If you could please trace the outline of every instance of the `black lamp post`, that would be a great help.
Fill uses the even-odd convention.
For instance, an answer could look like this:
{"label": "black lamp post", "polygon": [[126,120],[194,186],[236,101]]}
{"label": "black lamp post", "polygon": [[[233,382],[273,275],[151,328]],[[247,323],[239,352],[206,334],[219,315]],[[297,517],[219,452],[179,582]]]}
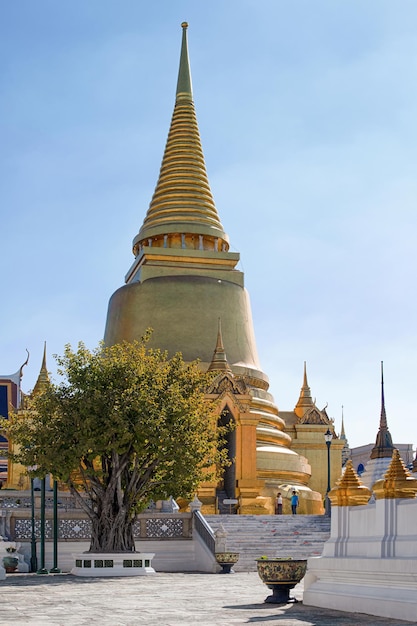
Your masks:
{"label": "black lamp post", "polygon": [[50,573],[59,573],[62,571],[58,566],[58,484],[56,479],[53,482],[53,567],[50,571]]}
{"label": "black lamp post", "polygon": [[327,448],[327,487],[325,501],[325,515],[330,517],[331,513],[331,505],[330,500],[328,496],[330,489],[330,448],[332,441],[333,437],[333,433],[328,428],[324,436]]}
{"label": "black lamp post", "polygon": [[40,567],[36,573],[41,575],[49,573],[45,566],[45,505],[46,507],[45,498],[45,489],[46,479],[42,477],[41,482],[41,499],[40,522]]}
{"label": "black lamp post", "polygon": [[30,477],[31,489],[31,547],[30,570],[32,572],[37,572],[37,558],[36,539],[35,516],[35,508],[34,485],[34,480],[33,476]]}
{"label": "black lamp post", "polygon": [[37,558],[36,535],[35,508],[35,499],[34,478],[33,473],[37,468],[36,464],[32,466],[28,466],[28,473],[30,478],[31,500],[31,546],[30,569],[31,572],[36,572],[38,568],[37,565]]}

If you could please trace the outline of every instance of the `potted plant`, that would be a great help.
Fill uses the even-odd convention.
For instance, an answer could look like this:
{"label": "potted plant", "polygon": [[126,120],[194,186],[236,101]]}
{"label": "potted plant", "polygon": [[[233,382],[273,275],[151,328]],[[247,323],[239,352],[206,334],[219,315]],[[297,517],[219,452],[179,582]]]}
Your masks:
{"label": "potted plant", "polygon": [[16,556],[14,556],[15,552],[17,551],[15,547],[11,546],[6,548],[6,552],[10,555],[3,557],[3,563],[6,573],[12,573],[16,571],[18,566],[19,560]]}
{"label": "potted plant", "polygon": [[[258,573],[263,583],[267,585],[274,593],[265,599],[265,603],[288,603],[290,599],[289,593],[292,588],[299,583],[306,573],[307,563],[307,559],[294,559],[291,557],[275,557],[271,558],[263,556],[256,560]],[[291,601],[297,602],[296,598],[291,598]]]}

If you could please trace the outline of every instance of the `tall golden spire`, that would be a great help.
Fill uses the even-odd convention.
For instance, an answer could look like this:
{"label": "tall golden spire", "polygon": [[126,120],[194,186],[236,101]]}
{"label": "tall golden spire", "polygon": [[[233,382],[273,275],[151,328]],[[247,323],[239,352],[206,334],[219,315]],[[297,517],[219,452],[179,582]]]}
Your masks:
{"label": "tall golden spire", "polygon": [[381,408],[380,423],[375,445],[371,453],[371,459],[392,457],[394,447],[388,427],[385,408],[384,391],[383,362],[381,362]]}
{"label": "tall golden spire", "polygon": [[33,396],[38,394],[42,392],[49,383],[50,382],[49,375],[47,370],[46,361],[46,340],[44,346],[43,358],[41,368],[35,385],[31,395]]}
{"label": "tall golden spire", "polygon": [[[136,257],[143,247],[189,247],[222,251],[228,251],[228,238],[219,219],[209,184],[194,106],[187,43],[187,22],[182,22],[182,43],[175,105],[158,181],[145,219],[139,233],[133,241],[133,252]],[[178,236],[171,239],[169,235]]]}
{"label": "tall golden spire", "polygon": [[314,406],[314,402],[311,395],[311,391],[307,381],[306,362],[304,362],[304,367],[303,384],[301,389],[299,398],[294,410],[295,414],[299,417],[303,417],[307,409]]}

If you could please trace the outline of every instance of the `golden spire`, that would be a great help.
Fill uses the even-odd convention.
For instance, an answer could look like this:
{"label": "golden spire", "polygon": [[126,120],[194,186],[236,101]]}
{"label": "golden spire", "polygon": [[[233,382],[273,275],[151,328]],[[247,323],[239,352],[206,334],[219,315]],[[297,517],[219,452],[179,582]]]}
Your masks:
{"label": "golden spire", "polygon": [[216,348],[215,348],[210,366],[209,365],[208,371],[224,371],[229,373],[233,373],[228,363],[223,343],[221,328],[221,320],[219,317],[218,322],[218,328]]}
{"label": "golden spire", "polygon": [[372,489],[375,494],[376,499],[411,498],[415,498],[417,491],[417,479],[411,476],[410,472],[406,468],[398,450],[394,449],[391,462],[384,477],[376,482],[373,486]]}
{"label": "golden spire", "polygon": [[35,385],[31,395],[33,396],[42,393],[50,382],[46,364],[46,340],[44,346],[43,358],[41,368]]}
{"label": "golden spire", "polygon": [[306,362],[304,362],[304,368],[303,383],[298,401],[296,405],[294,410],[295,414],[299,417],[303,417],[307,409],[315,405],[311,395],[311,391],[307,381]]}
{"label": "golden spire", "polygon": [[358,476],[353,467],[352,460],[349,459],[346,463],[345,470],[341,478],[337,481],[336,486],[327,493],[333,507],[334,506],[355,506],[367,504],[371,496],[371,492],[366,486],[362,484]]}
{"label": "golden spire", "polygon": [[194,106],[187,43],[187,23],[183,22],[182,43],[175,106],[158,180],[155,191],[142,227],[133,242],[133,252],[136,257],[144,246],[154,246],[161,247],[161,239],[164,247],[171,247],[169,235],[181,235],[184,247],[187,238],[187,247],[224,251],[228,250],[228,238],[219,219],[209,184]]}
{"label": "golden spire", "polygon": [[379,430],[377,434],[375,446],[372,450],[370,458],[372,459],[392,457],[394,447],[390,433],[388,429],[385,407],[384,392],[383,363],[381,361],[381,410]]}
{"label": "golden spire", "polygon": [[344,445],[342,451],[342,466],[343,468],[346,464],[347,460],[351,457],[351,453],[348,442],[345,432],[344,421],[344,408],[342,404],[342,413],[341,430],[340,437],[339,437],[344,443]]}
{"label": "golden spire", "polygon": [[344,420],[343,405],[342,406],[342,413],[341,428],[340,439],[346,439],[344,424]]}

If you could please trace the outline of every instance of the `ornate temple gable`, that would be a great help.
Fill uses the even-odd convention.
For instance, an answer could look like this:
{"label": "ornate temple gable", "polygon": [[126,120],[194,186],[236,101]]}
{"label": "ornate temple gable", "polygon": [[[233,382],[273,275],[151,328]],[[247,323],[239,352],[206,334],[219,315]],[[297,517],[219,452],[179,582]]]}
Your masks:
{"label": "ornate temple gable", "polygon": [[[206,394],[217,401],[222,406],[230,403],[235,406],[238,412],[242,414],[250,411],[251,399],[246,386],[243,380],[235,378],[232,373],[221,372],[217,375],[207,390]],[[229,397],[229,403],[227,400]]]}
{"label": "ornate temple gable", "polygon": [[206,393],[221,396],[225,395],[226,393],[230,393],[234,395],[248,395],[248,390],[245,383],[242,379],[238,379],[233,376],[233,374],[226,372],[222,372],[215,377],[208,389]]}
{"label": "ornate temple gable", "polygon": [[304,415],[298,419],[298,423],[301,424],[328,425],[332,424],[332,420],[327,416],[325,409],[321,411],[315,406],[310,409],[306,411]]}

